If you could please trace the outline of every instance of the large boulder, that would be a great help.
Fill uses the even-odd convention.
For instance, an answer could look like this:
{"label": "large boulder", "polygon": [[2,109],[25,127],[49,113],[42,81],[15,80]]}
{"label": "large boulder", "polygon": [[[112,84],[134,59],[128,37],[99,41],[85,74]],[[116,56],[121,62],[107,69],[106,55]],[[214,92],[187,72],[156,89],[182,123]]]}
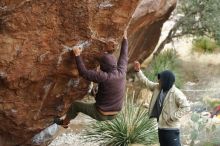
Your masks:
{"label": "large boulder", "polygon": [[94,69],[97,65],[96,59],[113,41],[120,49],[120,44],[124,30],[129,25],[128,35],[129,37],[129,62],[138,59],[142,61],[152,53],[158,41],[162,25],[166,21],[176,4],[176,0],[36,0],[1,0],[0,3],[0,124],[0,145],[22,145],[27,142],[36,134],[51,124],[54,117],[63,115],[74,100],[82,98],[87,93],[89,82],[79,77],[72,53],[66,46],[71,46],[80,45],[83,49],[82,56],[88,69]]}

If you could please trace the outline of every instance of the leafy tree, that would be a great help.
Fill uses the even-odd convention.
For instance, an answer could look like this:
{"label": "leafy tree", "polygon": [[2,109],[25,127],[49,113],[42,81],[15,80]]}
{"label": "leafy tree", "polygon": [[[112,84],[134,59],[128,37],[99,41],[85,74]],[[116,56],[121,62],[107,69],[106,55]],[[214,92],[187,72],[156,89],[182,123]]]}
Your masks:
{"label": "leafy tree", "polygon": [[166,38],[161,42],[156,50],[154,55],[156,56],[159,54],[166,44],[171,42],[175,38],[176,38],[188,35],[195,36],[195,37],[200,36],[206,36],[210,38],[212,38],[220,44],[220,5],[219,0],[179,0],[176,11],[175,11],[171,17],[171,19],[176,22],[170,30]]}

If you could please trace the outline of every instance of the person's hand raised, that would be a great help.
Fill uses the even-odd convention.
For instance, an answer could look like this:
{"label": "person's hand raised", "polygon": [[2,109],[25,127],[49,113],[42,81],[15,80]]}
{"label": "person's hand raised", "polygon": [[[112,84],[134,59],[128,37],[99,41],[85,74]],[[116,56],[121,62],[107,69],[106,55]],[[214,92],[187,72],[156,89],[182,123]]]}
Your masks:
{"label": "person's hand raised", "polygon": [[79,47],[75,47],[73,50],[74,55],[76,56],[80,56],[81,54],[81,49]]}
{"label": "person's hand raised", "polygon": [[134,61],[134,70],[138,72],[139,70],[140,72],[140,67],[141,67],[140,63],[138,61]]}
{"label": "person's hand raised", "polygon": [[125,30],[123,35],[124,39],[127,39],[127,29]]}

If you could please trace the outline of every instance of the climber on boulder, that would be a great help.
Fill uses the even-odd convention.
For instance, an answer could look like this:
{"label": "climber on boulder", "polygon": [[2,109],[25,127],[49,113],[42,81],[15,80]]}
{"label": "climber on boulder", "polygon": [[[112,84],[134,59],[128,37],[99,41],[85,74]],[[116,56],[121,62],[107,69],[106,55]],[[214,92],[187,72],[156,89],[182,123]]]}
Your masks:
{"label": "climber on boulder", "polygon": [[[122,109],[124,92],[125,92],[126,78],[127,67],[128,57],[128,50],[127,31],[125,31],[123,41],[122,40],[120,55],[118,61],[116,59],[112,51],[105,52],[99,59],[100,69],[99,71],[89,70],[86,68],[81,57],[81,49],[76,47],[73,51],[79,73],[83,78],[89,81],[94,82],[98,84],[98,89],[97,93],[95,97],[95,103],[74,102],[69,108],[64,119],[57,118],[54,122],[65,127],[69,124],[70,120],[75,118],[79,112],[83,113],[99,121],[110,120],[114,119],[118,113]],[[114,48],[109,49],[114,51]]]}

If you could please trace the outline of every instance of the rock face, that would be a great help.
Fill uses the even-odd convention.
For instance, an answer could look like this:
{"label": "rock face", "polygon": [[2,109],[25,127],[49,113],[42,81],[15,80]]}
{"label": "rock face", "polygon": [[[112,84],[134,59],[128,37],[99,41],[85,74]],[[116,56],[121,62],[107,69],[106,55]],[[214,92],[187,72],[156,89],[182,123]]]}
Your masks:
{"label": "rock face", "polygon": [[89,83],[78,75],[73,55],[66,46],[81,46],[83,50],[82,56],[87,67],[93,70],[97,65],[96,58],[101,54],[114,42],[119,48],[123,32],[130,22],[128,33],[129,39],[129,61],[131,62],[136,59],[143,61],[154,49],[159,39],[161,28],[164,22],[169,16],[176,4],[176,0],[36,0],[1,0],[0,3],[0,124],[0,145],[22,145],[29,142],[32,137],[43,129],[50,125],[54,117],[63,115],[74,100],[82,98],[87,92]]}

